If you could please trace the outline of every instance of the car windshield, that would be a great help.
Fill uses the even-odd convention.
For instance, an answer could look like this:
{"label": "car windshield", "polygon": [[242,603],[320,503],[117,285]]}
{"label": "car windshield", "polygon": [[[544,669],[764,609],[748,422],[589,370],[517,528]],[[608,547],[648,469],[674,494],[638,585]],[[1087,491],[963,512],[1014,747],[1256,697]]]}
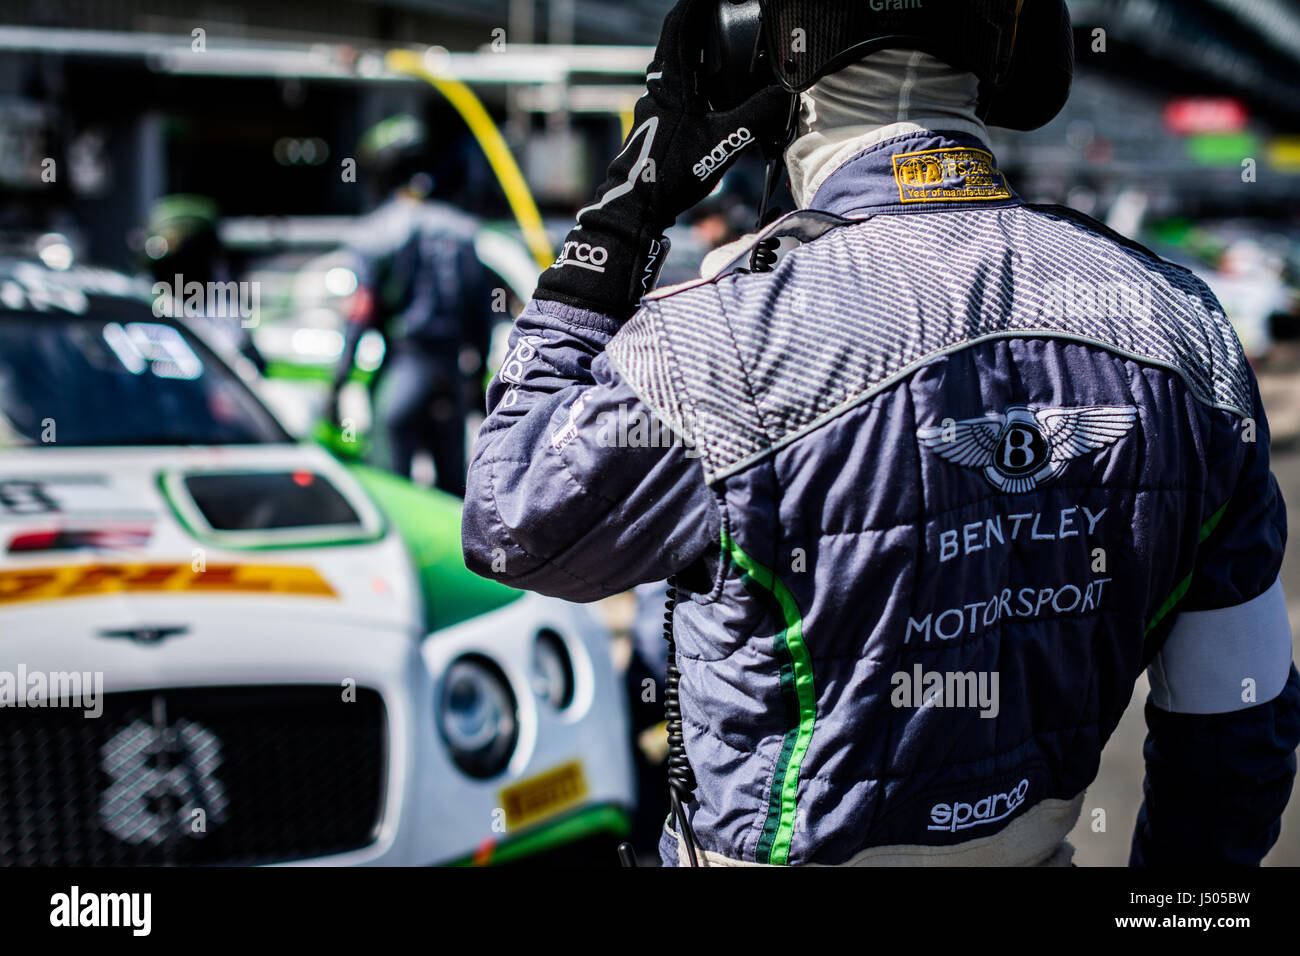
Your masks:
{"label": "car windshield", "polygon": [[191,332],[169,321],[156,319],[146,305],[128,300],[100,300],[84,315],[51,312],[0,312],[0,445],[115,446],[260,444],[291,440],[240,379]]}

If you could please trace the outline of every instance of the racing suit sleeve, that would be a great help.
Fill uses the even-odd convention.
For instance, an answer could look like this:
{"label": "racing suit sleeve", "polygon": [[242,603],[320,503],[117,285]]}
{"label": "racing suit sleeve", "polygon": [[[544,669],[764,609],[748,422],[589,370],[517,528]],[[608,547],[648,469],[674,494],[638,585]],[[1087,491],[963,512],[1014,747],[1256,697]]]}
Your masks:
{"label": "racing suit sleeve", "polygon": [[779,142],[795,103],[789,93],[774,84],[727,112],[712,111],[696,80],[710,9],[706,0],[680,0],[668,14],[646,78],[646,91],[633,110],[632,130],[592,204],[581,209],[555,263],[542,274],[533,300],[516,321],[508,359],[488,391],[489,410],[470,469],[463,523],[464,558],[472,571],[516,586],[578,601],[596,600],[686,569],[720,539],[720,514],[693,449],[674,439],[615,372],[603,350],[622,322],[632,317],[659,274],[667,247],[663,235],[682,213],[710,194],[746,146]]}
{"label": "racing suit sleeve", "polygon": [[[1258,865],[1279,837],[1281,816],[1291,794],[1300,739],[1300,677],[1292,663],[1292,636],[1279,574],[1286,541],[1286,511],[1277,483],[1270,471],[1267,426],[1256,389],[1254,420],[1241,424],[1233,438],[1243,464],[1230,498],[1207,522],[1184,602],[1163,646],[1147,670],[1152,685],[1145,712],[1148,728],[1144,797],[1131,847],[1130,866]],[[1258,436],[1244,431],[1257,422]]]}
{"label": "racing suit sleeve", "polygon": [[579,602],[595,601],[684,570],[720,539],[720,512],[693,451],[660,424],[612,368],[603,350],[620,323],[607,316],[553,301],[533,300],[516,321],[507,360],[488,390],[489,415],[479,434],[469,475],[462,530],[465,563],[474,572],[513,586]]}

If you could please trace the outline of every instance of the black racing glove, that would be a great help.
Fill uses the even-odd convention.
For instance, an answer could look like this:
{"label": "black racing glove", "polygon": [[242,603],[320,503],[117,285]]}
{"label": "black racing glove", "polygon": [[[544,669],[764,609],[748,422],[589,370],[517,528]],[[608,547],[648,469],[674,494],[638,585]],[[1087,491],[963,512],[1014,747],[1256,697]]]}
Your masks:
{"label": "black racing glove", "polygon": [[708,28],[708,0],[681,0],[667,16],[654,59],[647,74],[647,91],[635,107],[633,129],[593,203],[579,212],[577,227],[570,233],[556,262],[542,275],[535,295],[625,320],[635,313],[641,297],[654,288],[668,247],[663,235],[681,214],[709,195],[739,155],[754,143],[779,142],[790,115],[792,95],[778,86],[769,87],[729,112],[710,112],[697,84]]}

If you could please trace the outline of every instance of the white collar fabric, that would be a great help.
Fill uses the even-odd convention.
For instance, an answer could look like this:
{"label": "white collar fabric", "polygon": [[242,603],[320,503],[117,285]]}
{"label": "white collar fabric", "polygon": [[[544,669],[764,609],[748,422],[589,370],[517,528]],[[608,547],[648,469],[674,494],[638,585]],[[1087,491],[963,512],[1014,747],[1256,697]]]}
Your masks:
{"label": "white collar fabric", "polygon": [[809,207],[822,183],[844,163],[874,144],[901,135],[927,130],[950,130],[964,132],[988,144],[987,128],[977,115],[979,80],[974,74],[961,72],[925,52],[885,49],[823,79],[801,96],[798,136],[785,155],[794,197],[800,208]]}

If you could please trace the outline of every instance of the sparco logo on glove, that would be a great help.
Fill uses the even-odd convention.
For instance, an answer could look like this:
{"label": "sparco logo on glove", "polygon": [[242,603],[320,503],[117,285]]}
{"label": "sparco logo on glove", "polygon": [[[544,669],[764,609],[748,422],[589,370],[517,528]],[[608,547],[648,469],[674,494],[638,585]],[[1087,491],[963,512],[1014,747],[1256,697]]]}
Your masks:
{"label": "sparco logo on glove", "polygon": [[606,271],[605,266],[609,258],[608,248],[575,241],[568,241],[564,246],[561,254],[554,264],[555,269],[567,266],[572,266],[602,273]]}
{"label": "sparco logo on glove", "polygon": [[720,142],[693,167],[694,175],[701,180],[705,180],[720,167],[726,164],[731,157],[755,141],[753,135],[747,127],[741,127]]}

